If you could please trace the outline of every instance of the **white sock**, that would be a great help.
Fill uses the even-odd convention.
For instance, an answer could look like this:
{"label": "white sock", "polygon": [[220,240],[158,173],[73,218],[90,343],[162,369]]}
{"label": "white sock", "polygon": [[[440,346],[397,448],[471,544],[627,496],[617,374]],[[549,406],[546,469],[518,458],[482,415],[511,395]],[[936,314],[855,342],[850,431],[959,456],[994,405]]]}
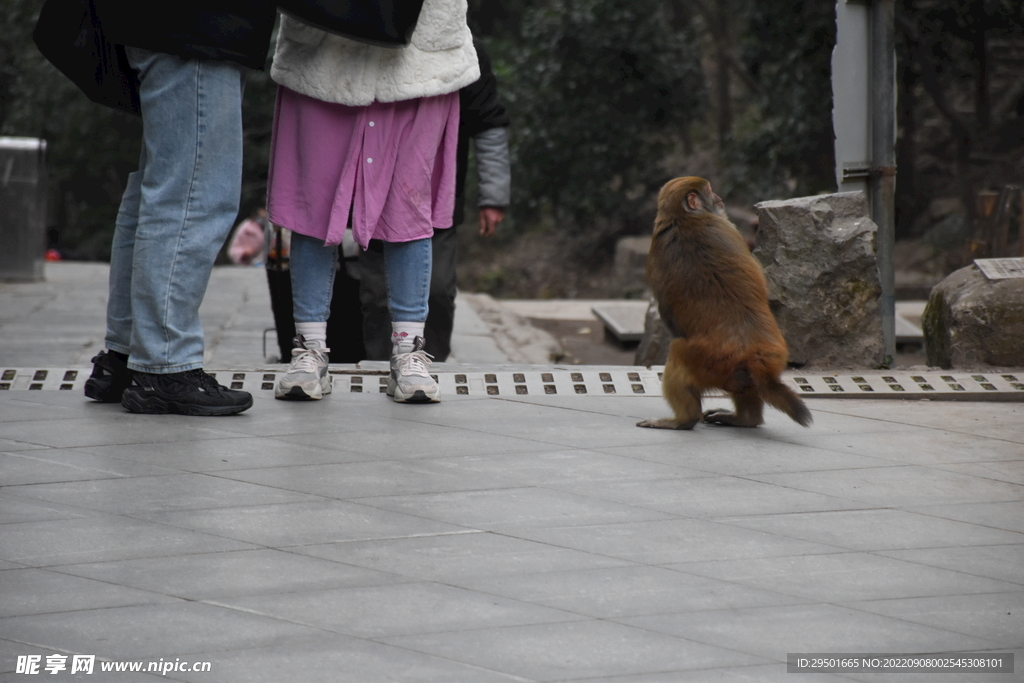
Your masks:
{"label": "white sock", "polygon": [[319,342],[320,347],[326,347],[326,335],[327,322],[295,322],[296,333],[304,338],[307,343],[314,342]]}
{"label": "white sock", "polygon": [[392,355],[411,352],[414,347],[414,341],[416,337],[424,337],[425,322],[392,322],[393,331],[392,336],[393,349],[392,347]]}

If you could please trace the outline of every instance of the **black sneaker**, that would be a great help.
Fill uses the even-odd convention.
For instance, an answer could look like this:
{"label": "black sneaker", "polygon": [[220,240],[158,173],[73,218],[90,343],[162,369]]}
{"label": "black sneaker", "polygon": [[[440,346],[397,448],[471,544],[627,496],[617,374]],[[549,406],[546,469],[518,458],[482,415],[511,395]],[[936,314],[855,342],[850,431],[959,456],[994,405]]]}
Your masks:
{"label": "black sneaker", "polygon": [[123,391],[131,384],[131,373],[126,364],[127,356],[116,352],[104,350],[90,360],[94,365],[91,376],[86,382],[84,388],[85,396],[104,403],[121,403]]}
{"label": "black sneaker", "polygon": [[245,411],[253,405],[253,397],[247,392],[229,389],[217,383],[215,379],[200,369],[167,374],[155,374],[132,371],[133,384],[123,391],[122,404],[129,412],[149,414],[174,414],[206,416],[230,415]]}

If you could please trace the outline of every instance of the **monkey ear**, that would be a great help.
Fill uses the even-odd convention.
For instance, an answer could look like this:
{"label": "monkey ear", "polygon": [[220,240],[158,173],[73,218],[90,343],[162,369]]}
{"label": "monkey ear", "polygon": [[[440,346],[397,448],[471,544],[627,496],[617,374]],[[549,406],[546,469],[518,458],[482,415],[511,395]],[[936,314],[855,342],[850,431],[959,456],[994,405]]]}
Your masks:
{"label": "monkey ear", "polygon": [[687,194],[685,202],[686,207],[690,210],[693,211],[697,210],[701,208],[700,199],[697,193],[692,191]]}

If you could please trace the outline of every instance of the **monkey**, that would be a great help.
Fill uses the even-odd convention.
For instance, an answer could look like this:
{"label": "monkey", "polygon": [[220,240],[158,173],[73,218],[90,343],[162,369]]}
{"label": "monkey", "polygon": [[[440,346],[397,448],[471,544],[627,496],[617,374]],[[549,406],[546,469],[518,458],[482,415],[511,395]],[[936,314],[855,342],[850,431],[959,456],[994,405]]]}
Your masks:
{"label": "monkey", "polygon": [[[670,180],[660,191],[646,271],[661,316],[673,337],[663,375],[663,395],[675,413],[672,418],[642,420],[637,427],[691,430],[698,421],[716,425],[754,427],[762,424],[764,402],[778,409],[806,428],[813,418],[802,400],[779,380],[788,361],[788,349],[769,307],[767,284],[763,271],[736,227],[726,217],[723,201],[713,192],[710,182],[700,177],[683,177]],[[734,404],[734,412],[718,409],[702,413],[701,394],[714,387],[728,392]]]}

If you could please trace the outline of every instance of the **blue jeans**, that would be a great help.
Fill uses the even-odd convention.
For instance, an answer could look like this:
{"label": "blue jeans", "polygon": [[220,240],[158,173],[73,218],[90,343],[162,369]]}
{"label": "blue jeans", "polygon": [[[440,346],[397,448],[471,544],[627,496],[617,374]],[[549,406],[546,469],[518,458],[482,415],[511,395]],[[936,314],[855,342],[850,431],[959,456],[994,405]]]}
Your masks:
{"label": "blue jeans", "polygon": [[204,296],[214,261],[237,216],[241,188],[242,144],[241,102],[245,68],[228,62],[191,59],[127,47],[128,61],[139,74],[143,133],[139,170],[130,175],[118,214],[112,246],[106,341],[106,348],[129,355],[128,367],[137,371],[161,374],[202,368],[204,345],[198,310]]}
{"label": "blue jeans", "polygon": [[[388,306],[393,322],[425,322],[427,317],[432,258],[431,240],[426,238],[405,242],[383,242],[383,249],[388,297]],[[329,318],[338,246],[325,247],[321,240],[293,232],[291,243],[290,261],[295,322],[323,322]]]}
{"label": "blue jeans", "polygon": [[[456,267],[457,259],[457,234],[454,228],[436,229],[431,239],[432,259],[428,313],[425,330],[426,352],[432,355],[436,361],[442,362],[450,356],[457,289]],[[388,360],[392,353],[391,318],[388,306],[383,254],[371,249],[359,254],[358,258],[346,262],[347,271],[357,282],[363,330],[364,358],[368,360]],[[346,308],[335,305],[332,309],[336,315]]]}

